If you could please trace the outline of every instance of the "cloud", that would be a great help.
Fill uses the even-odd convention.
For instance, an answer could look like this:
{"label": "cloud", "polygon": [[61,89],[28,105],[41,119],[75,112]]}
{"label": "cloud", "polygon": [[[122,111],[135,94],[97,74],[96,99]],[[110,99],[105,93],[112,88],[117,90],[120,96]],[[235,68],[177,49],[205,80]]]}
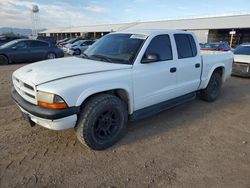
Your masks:
{"label": "cloud", "polygon": [[85,7],[85,9],[81,6],[76,7],[69,3],[57,0],[53,1],[49,4],[43,3],[38,3],[35,1],[10,0],[0,0],[0,27],[14,27],[27,28],[31,28],[31,9],[34,4],[38,5],[40,10],[39,12],[40,22],[40,27],[43,28],[67,27],[70,26],[78,26],[94,24],[99,24],[101,20],[98,20],[94,17],[85,14],[86,7],[90,11],[97,13],[109,12],[107,11],[109,10],[98,6],[89,6]]}
{"label": "cloud", "polygon": [[89,5],[85,7],[82,8],[85,10],[90,11],[96,13],[105,13],[110,12],[110,9],[105,8],[97,5],[91,4],[93,5]]}

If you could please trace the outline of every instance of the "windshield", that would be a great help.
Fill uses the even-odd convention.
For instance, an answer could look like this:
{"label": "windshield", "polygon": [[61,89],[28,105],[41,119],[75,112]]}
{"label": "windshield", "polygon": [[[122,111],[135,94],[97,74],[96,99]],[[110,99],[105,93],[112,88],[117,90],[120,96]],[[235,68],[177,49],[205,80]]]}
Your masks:
{"label": "windshield", "polygon": [[147,36],[142,35],[122,34],[111,34],[105,36],[96,42],[92,45],[84,52],[84,56],[83,57],[96,60],[108,62],[113,63],[129,64],[133,64],[133,62],[136,56],[142,45],[147,37]]}
{"label": "windshield", "polygon": [[7,43],[0,46],[0,48],[8,48],[12,46],[13,45],[19,41],[14,40],[12,41]]}
{"label": "windshield", "polygon": [[73,43],[74,47],[75,46],[79,45],[84,42],[83,40],[79,40],[79,41]]}
{"label": "windshield", "polygon": [[234,54],[241,55],[250,55],[250,46],[240,46],[236,48],[234,52]]}

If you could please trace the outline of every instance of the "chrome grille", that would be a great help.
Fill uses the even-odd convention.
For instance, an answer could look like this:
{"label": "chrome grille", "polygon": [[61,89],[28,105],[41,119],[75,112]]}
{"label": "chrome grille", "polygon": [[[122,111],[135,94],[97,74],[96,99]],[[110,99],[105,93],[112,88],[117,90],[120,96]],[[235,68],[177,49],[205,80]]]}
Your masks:
{"label": "chrome grille", "polygon": [[19,79],[14,76],[13,77],[13,84],[15,89],[19,94],[22,98],[29,102],[33,104],[37,104],[36,95],[36,93],[35,86],[31,86],[33,85],[31,84],[26,83]]}

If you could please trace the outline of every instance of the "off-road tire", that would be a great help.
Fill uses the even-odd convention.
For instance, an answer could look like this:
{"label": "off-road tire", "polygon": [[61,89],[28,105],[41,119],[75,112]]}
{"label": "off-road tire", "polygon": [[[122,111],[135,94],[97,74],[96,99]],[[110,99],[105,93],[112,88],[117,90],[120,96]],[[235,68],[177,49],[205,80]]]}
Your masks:
{"label": "off-road tire", "polygon": [[[80,114],[79,115],[77,124],[75,128],[76,134],[79,141],[94,150],[103,150],[113,145],[122,138],[125,132],[128,116],[127,108],[125,103],[117,97],[113,95],[109,94],[99,94],[92,97],[84,104]],[[112,111],[116,116],[112,115],[110,116],[112,120],[108,121],[111,122],[111,126],[108,132],[112,132],[113,129],[113,134],[109,137],[102,139],[101,138],[102,135],[106,136],[106,130],[100,132],[100,128],[107,129],[103,119],[105,115],[106,117],[105,111]],[[112,128],[114,122],[118,122],[116,126]],[[114,117],[118,117],[118,121],[113,120]]]}
{"label": "off-road tire", "polygon": [[8,58],[6,56],[2,55],[0,55],[0,65],[7,65],[9,62]]}
{"label": "off-road tire", "polygon": [[215,71],[212,75],[209,82],[207,86],[204,90],[201,91],[201,95],[200,96],[202,100],[209,102],[213,102],[218,99],[219,95],[220,96],[222,84],[222,77],[220,72],[219,71]]}

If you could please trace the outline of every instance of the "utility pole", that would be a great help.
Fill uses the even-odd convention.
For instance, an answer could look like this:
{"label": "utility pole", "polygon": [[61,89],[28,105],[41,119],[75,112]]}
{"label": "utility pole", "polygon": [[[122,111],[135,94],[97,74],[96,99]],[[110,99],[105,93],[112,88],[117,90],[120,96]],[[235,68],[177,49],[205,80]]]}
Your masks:
{"label": "utility pole", "polygon": [[231,35],[230,44],[231,49],[232,47],[233,40],[235,33],[236,35],[236,32],[233,28],[232,32],[231,30],[229,34]]}

